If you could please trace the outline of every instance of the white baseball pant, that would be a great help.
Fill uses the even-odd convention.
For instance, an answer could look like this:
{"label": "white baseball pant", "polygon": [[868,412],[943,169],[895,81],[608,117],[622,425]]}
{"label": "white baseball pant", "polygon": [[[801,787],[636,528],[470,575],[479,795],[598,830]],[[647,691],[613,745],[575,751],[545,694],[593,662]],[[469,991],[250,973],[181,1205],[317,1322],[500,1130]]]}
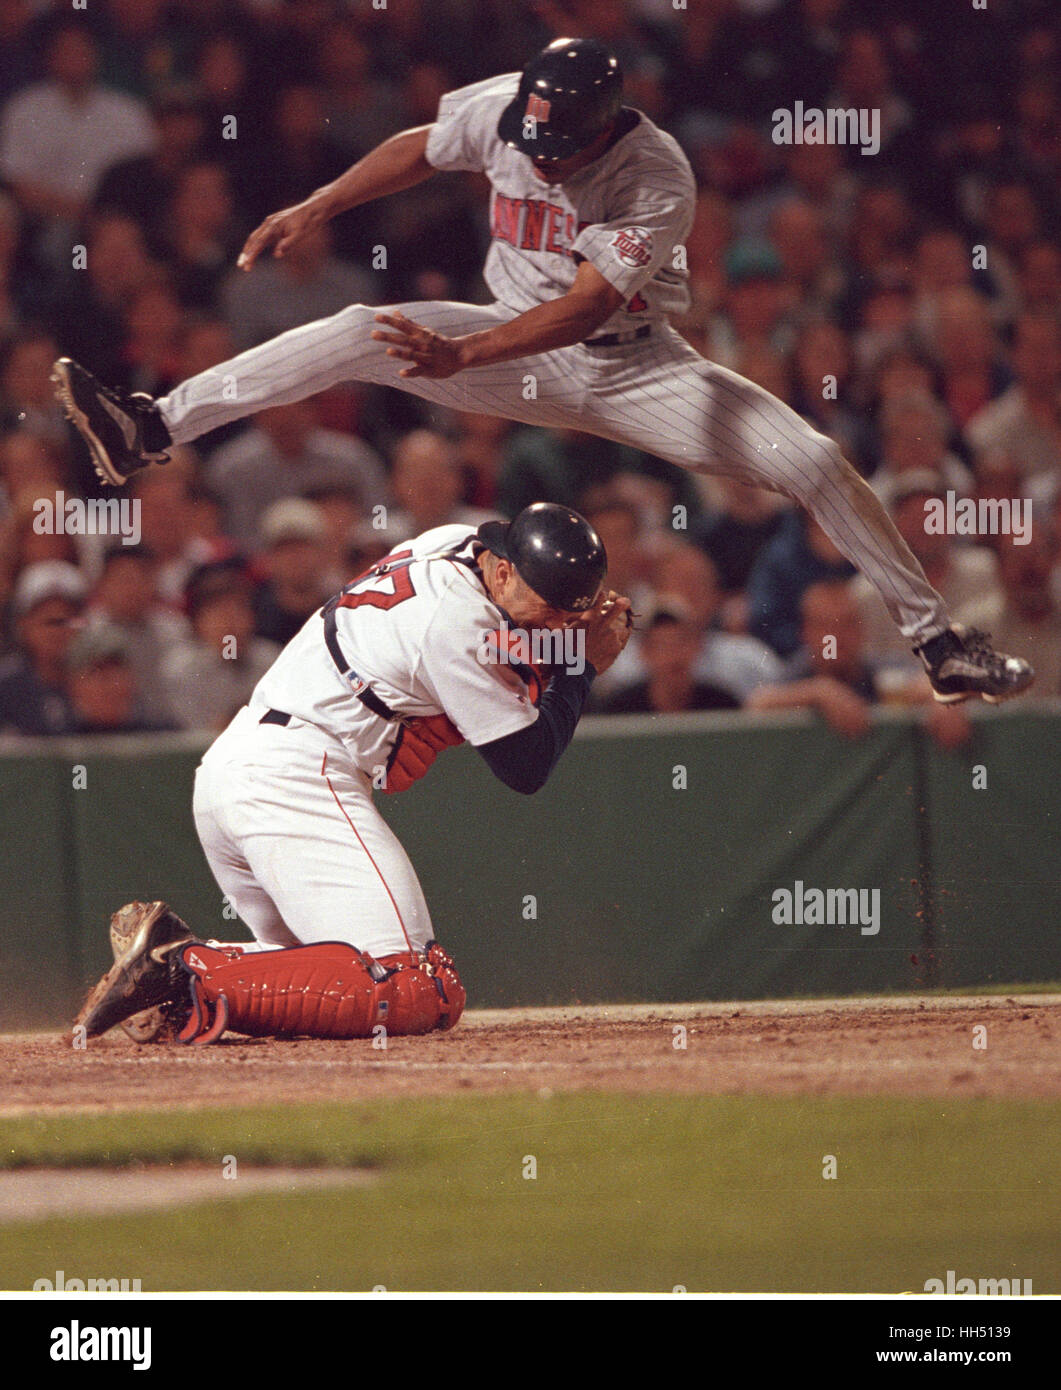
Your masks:
{"label": "white baseball pant", "polygon": [[[948,627],[947,609],[871,489],[844,457],[836,444],[759,386],[700,356],[668,324],[654,323],[649,338],[612,347],[576,345],[506,363],[469,369],[444,380],[398,377],[401,361],[386,356],[387,345],[370,338],[380,309],[355,304],[333,316],[289,331],[183,383],[157,403],[175,443],[190,442],[210,430],[264,408],[298,400],[348,380],[394,386],[445,407],[499,416],[529,424],[582,430],[643,450],[691,470],[728,475],[782,494],[806,507],[841,551],[873,583],[904,635],[916,646]],[[482,331],[517,316],[503,305],[475,306],[453,302],[427,301],[392,306],[416,322],[451,337]]]}
{"label": "white baseball pant", "polygon": [[237,915],[250,927],[260,950],[339,940],[377,957],[426,947],[433,934],[427,905],[409,857],[374,805],[370,780],[352,765],[340,741],[295,718],[287,727],[258,723],[260,713],[245,707],[208,750],[196,772],[193,811],[200,840],[216,881]]}

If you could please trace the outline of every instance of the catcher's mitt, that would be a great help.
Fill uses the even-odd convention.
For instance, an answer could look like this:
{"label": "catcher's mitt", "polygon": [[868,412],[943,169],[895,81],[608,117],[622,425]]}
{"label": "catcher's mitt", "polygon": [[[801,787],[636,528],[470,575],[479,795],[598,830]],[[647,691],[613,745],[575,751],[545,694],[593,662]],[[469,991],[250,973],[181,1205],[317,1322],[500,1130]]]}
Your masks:
{"label": "catcher's mitt", "polygon": [[[139,1044],[175,1042],[188,1014],[186,1001],[176,1004],[165,1004],[148,1009],[125,1020],[120,1026],[129,1037]],[[115,962],[126,952],[142,921],[145,904],[138,902],[128,903],[111,916],[110,940]]]}

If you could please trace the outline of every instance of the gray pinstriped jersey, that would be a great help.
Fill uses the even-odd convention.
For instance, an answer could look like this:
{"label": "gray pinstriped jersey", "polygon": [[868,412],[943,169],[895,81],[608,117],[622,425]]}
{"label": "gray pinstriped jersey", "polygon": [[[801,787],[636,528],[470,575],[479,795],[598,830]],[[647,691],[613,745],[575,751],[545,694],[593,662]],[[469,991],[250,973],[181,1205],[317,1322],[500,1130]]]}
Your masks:
{"label": "gray pinstriped jersey", "polygon": [[686,310],[689,300],[686,270],[675,268],[675,247],[683,243],[692,225],[696,190],[693,173],[677,142],[638,112],[636,124],[597,160],[560,185],[542,182],[528,157],[505,146],[496,134],[499,115],[518,89],[519,73],[489,79],[445,95],[440,102],[438,118],[429,135],[426,156],[435,169],[484,172],[491,183],[490,217],[491,245],[484,269],[486,284],[499,302],[520,313],[568,292],[574,281],[578,256],[587,259],[624,297],[624,305],[600,328],[600,333],[621,331]]}

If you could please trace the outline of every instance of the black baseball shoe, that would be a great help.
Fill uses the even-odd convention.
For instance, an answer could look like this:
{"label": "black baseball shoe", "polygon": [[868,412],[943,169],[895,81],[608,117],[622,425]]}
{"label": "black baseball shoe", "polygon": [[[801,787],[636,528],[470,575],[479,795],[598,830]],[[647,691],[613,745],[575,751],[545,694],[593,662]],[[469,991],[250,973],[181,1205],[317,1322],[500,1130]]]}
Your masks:
{"label": "black baseball shoe", "polygon": [[1030,687],[1035,678],[1035,671],[1027,661],[995,651],[991,645],[989,635],[977,629],[956,624],[916,650],[926,668],[936,701],[947,704],[954,703],[979,695],[987,702],[996,704],[1017,696]]}
{"label": "black baseball shoe", "polygon": [[130,475],[149,464],[168,462],[172,439],[159,411],[151,397],[145,393],[128,393],[104,387],[87,371],[71,359],[61,358],[54,363],[51,375],[56,395],[67,417],[83,437],[90,451],[96,472],[103,482],[121,486]]}
{"label": "black baseball shoe", "polygon": [[162,902],[129,904],[117,915],[123,919],[122,934],[128,933],[129,945],[93,990],[74,1022],[84,1028],[87,1037],[95,1037],[147,1010],[175,1003],[187,994],[187,981],[176,954],[177,948],[195,940],[187,925]]}

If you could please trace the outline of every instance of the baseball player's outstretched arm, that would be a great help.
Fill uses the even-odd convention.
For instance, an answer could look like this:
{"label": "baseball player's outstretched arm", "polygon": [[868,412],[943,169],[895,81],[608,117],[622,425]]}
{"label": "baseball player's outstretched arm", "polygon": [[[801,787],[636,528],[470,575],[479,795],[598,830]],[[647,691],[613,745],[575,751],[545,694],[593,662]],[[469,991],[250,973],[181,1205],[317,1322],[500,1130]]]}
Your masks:
{"label": "baseball player's outstretched arm", "polygon": [[356,206],[419,184],[437,172],[428,162],[425,153],[431,126],[422,126],[399,133],[385,141],[331,183],[321,187],[299,204],[270,215],[249,236],[236,263],[241,268],[248,271],[261,253],[272,246],[276,257],[282,257],[289,246],[307,231]]}
{"label": "baseball player's outstretched arm", "polygon": [[399,376],[443,378],[470,367],[489,365],[531,356],[573,344],[591,336],[622,304],[623,297],[588,260],[580,263],[573,286],[566,294],[526,311],[510,321],[484,331],[457,338],[448,338],[416,323],[399,313],[378,313],[375,320],[397,330],[397,334],[377,330],[372,333],[373,339],[393,344],[387,354],[414,364],[399,371]]}

